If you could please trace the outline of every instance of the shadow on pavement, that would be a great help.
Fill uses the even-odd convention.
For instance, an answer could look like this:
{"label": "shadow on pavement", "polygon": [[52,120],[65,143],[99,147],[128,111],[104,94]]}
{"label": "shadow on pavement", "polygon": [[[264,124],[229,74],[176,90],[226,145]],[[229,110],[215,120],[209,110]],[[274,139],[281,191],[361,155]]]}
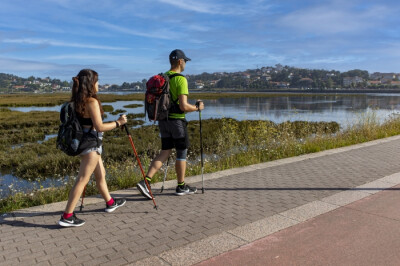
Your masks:
{"label": "shadow on pavement", "polygon": [[262,188],[258,187],[254,188],[211,188],[207,187],[206,186],[205,191],[209,190],[222,191],[244,191],[251,190],[249,191],[266,190],[275,191],[294,190],[292,191],[299,190],[320,190],[341,191],[345,191],[349,190],[360,191],[372,191],[391,190],[400,190],[400,188],[352,188],[340,187],[336,188],[322,187],[293,187],[284,188],[286,187],[279,188],[281,187],[275,188]]}

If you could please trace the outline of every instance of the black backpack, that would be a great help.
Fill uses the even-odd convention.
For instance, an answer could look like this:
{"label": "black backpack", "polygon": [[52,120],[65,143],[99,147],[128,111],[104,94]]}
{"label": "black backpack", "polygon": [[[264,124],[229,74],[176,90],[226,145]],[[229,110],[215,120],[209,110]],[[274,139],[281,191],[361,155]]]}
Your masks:
{"label": "black backpack", "polygon": [[91,134],[92,127],[88,133],[83,132],[83,128],[78,119],[74,107],[74,103],[70,102],[67,102],[62,105],[60,112],[60,124],[56,143],[56,147],[65,153],[70,156],[75,156],[81,153],[86,149],[90,148],[99,147],[102,141],[95,135]]}
{"label": "black backpack", "polygon": [[145,103],[145,113],[147,113],[149,120],[158,121],[168,119],[169,112],[178,113],[183,113],[180,109],[177,100],[173,102],[170,92],[170,88],[169,81],[174,77],[179,76],[183,76],[182,74],[176,73],[169,76],[161,72],[160,74],[153,76],[148,80],[146,84]]}

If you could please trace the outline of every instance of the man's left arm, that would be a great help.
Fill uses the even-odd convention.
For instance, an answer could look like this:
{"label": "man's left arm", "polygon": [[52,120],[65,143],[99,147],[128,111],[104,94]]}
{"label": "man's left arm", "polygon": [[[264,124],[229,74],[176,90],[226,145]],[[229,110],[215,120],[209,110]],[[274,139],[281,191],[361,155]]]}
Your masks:
{"label": "man's left arm", "polygon": [[[182,94],[180,95],[179,96],[179,105],[180,109],[184,112],[190,112],[197,111],[198,109],[196,105],[193,105],[187,102],[188,98],[186,94]],[[199,106],[199,108],[201,111],[204,107],[203,103],[201,102]]]}
{"label": "man's left arm", "polygon": [[[191,105],[193,104],[188,103],[188,93],[189,95],[187,79],[184,77],[176,77],[180,79],[178,79],[178,92],[179,106],[182,112],[190,112],[197,111],[198,109],[196,105]],[[202,110],[202,109],[199,105],[199,109]]]}

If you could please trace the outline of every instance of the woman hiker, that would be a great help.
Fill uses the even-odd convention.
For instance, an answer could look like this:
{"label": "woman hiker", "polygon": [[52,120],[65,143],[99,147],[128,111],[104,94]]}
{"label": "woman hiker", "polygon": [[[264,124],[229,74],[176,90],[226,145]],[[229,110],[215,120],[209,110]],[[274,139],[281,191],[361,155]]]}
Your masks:
{"label": "woman hiker", "polygon": [[[127,118],[123,114],[117,121],[111,122],[103,123],[102,119],[103,111],[101,103],[97,97],[98,87],[98,73],[89,69],[82,69],[77,76],[72,78],[73,82],[71,102],[74,103],[76,113],[84,131],[97,136],[101,140],[104,131],[109,131],[119,127],[127,123]],[[102,150],[101,144],[99,147],[90,148],[79,154],[81,159],[79,171],[76,181],[69,194],[69,198],[65,210],[58,223],[61,226],[66,227],[81,226],[86,222],[76,217],[74,209],[85,187],[89,181],[91,175],[94,173],[97,188],[106,203],[105,212],[112,212],[126,203],[126,199],[116,199],[112,198],[109,192],[105,178],[105,169],[101,158]]]}

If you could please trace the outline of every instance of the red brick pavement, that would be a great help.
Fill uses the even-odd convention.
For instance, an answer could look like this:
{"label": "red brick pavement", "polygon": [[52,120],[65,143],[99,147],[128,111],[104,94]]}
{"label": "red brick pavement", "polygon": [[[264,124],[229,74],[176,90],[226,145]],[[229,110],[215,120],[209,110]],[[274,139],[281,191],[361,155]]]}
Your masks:
{"label": "red brick pavement", "polygon": [[316,217],[302,223],[273,234],[229,252],[220,255],[198,264],[198,266],[237,265],[340,265],[361,265],[366,266],[387,265],[400,265],[400,185],[387,190],[383,191],[327,213]]}

